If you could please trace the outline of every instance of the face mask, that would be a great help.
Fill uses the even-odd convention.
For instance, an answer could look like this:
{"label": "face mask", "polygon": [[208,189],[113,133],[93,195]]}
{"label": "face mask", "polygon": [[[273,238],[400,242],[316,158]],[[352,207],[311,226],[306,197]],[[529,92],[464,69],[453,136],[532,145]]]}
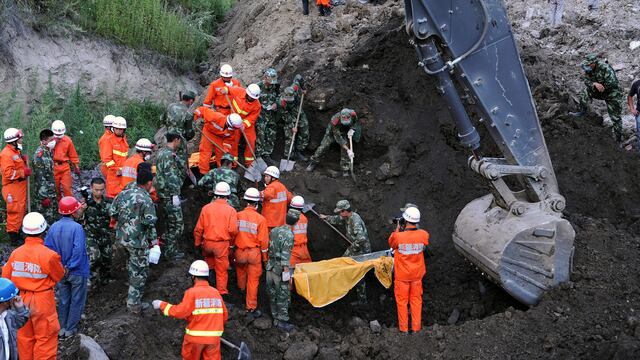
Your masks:
{"label": "face mask", "polygon": [[233,86],[233,82],[231,81],[227,82],[225,82],[225,85],[229,86]]}
{"label": "face mask", "polygon": [[51,141],[46,144],[46,147],[50,149],[50,150],[54,149],[55,145],[56,145],[56,141],[54,140]]}
{"label": "face mask", "polygon": [[145,161],[149,161],[147,160],[151,159],[151,155],[145,155],[144,158]]}
{"label": "face mask", "polygon": [[21,144],[17,144],[17,148],[18,150],[22,150],[23,149],[23,145]]}
{"label": "face mask", "polygon": [[64,135],[54,135],[54,137],[57,141],[58,140],[62,139]]}

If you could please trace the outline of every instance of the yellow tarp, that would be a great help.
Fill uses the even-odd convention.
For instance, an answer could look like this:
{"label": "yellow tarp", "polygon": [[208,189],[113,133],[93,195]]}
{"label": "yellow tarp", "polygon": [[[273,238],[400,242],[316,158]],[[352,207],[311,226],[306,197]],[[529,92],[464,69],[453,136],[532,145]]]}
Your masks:
{"label": "yellow tarp", "polygon": [[[195,152],[191,154],[188,160],[189,167],[191,168],[198,167],[199,163],[199,152]],[[215,161],[215,155],[212,155],[210,162],[211,160],[211,162]]]}
{"label": "yellow tarp", "polygon": [[293,276],[297,293],[306,299],[315,307],[322,307],[332,303],[345,296],[366,274],[370,269],[374,268],[376,276],[382,285],[387,288],[391,287],[393,259],[390,257],[382,257],[377,259],[360,262],[348,257],[343,257],[311,263],[298,264],[295,269]]}

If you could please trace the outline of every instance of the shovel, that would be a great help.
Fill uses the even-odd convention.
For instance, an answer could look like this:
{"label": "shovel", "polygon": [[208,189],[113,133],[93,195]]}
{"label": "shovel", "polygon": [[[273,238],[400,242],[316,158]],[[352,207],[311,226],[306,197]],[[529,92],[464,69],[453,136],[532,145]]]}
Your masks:
{"label": "shovel", "polygon": [[[290,160],[291,155],[297,133],[297,131],[292,134],[291,144],[288,153],[287,159],[281,159],[279,170],[282,171],[292,171],[296,162]],[[301,98],[298,112],[297,117],[294,128],[297,130],[302,107],[305,93],[303,91]]]}
{"label": "shovel", "polygon": [[[256,157],[256,155],[253,149],[248,140],[243,128],[241,128],[241,132],[245,141],[247,147],[249,148],[254,160],[250,166],[249,165],[250,172],[256,172],[261,174],[265,171],[268,166],[265,161],[261,158]],[[229,105],[232,112],[236,113],[236,112],[227,94],[224,95]]]}
{"label": "shovel", "polygon": [[[354,157],[350,158],[350,173],[354,183],[357,183],[353,168],[354,168],[354,162],[353,158]],[[352,135],[348,136],[349,139],[350,149],[353,153]],[[354,154],[355,156],[355,153]]]}
{"label": "shovel", "polygon": [[351,245],[353,246],[354,245],[352,241],[351,241],[335,227],[326,220],[321,218],[320,217],[319,215],[313,208],[315,205],[315,203],[305,203],[305,204],[302,209],[303,213],[308,213],[306,212],[311,211],[313,213],[329,226],[336,232],[346,241]]}
{"label": "shovel", "polygon": [[249,348],[246,344],[247,343],[241,342],[241,343],[239,347],[223,338],[220,338],[222,343],[226,345],[227,346],[239,351],[238,358],[236,359],[241,360],[251,360],[252,358],[251,352]]}
{"label": "shovel", "polygon": [[[234,161],[239,167],[245,170],[244,177],[249,180],[253,182],[257,182],[261,181],[262,177],[261,173],[254,171],[258,169],[253,169],[253,172],[249,169],[237,161]],[[224,153],[229,153],[221,147],[205,134],[201,129],[196,126],[195,129],[213,145],[218,149]]]}

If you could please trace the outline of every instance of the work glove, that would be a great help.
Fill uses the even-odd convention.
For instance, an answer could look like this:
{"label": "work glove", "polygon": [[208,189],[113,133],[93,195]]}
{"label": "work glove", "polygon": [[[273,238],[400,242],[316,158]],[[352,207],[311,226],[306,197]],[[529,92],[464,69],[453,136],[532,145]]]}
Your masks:
{"label": "work glove", "polygon": [[74,167],[74,171],[76,175],[80,176],[81,175],[81,171],[78,165],[75,165]]}
{"label": "work glove", "polygon": [[28,167],[24,167],[23,169],[25,177],[28,177],[32,175],[32,169]]}
{"label": "work glove", "polygon": [[355,132],[355,130],[354,129],[350,129],[347,133],[347,136],[350,138],[352,138]]}
{"label": "work glove", "polygon": [[200,110],[198,109],[197,108],[194,112],[194,120],[196,120],[200,118],[202,118],[202,114]]}
{"label": "work glove", "polygon": [[159,310],[160,308],[161,300],[153,300],[152,303],[152,305],[155,310]]}
{"label": "work glove", "polygon": [[348,151],[347,149],[347,154],[350,160],[353,160],[355,155],[353,151],[350,148]]}
{"label": "work glove", "polygon": [[180,207],[181,204],[179,195],[173,195],[172,198],[172,203],[174,207]]}
{"label": "work glove", "polygon": [[49,198],[45,198],[41,200],[41,203],[42,207],[47,208],[51,206],[51,199]]}

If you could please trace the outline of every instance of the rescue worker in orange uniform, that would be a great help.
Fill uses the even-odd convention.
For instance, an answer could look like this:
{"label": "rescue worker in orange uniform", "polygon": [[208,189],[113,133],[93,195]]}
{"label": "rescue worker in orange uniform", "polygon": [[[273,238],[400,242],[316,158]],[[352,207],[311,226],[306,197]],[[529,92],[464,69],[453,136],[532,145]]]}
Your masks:
{"label": "rescue worker in orange uniform", "polygon": [[303,196],[294,196],[290,202],[289,207],[297,210],[301,213],[298,222],[294,225],[291,228],[294,235],[294,246],[292,250],[290,263],[292,268],[297,264],[312,262],[312,260],[307,247],[308,239],[307,235],[308,221],[307,217],[303,213],[303,208],[305,204]]}
{"label": "rescue worker in orange uniform", "polygon": [[[245,140],[244,161],[245,165],[249,167],[255,159],[253,155],[255,151],[256,135],[256,124],[262,107],[259,100],[261,90],[257,84],[251,84],[245,89],[238,87],[230,88],[230,96],[232,104],[232,112],[241,116],[243,124],[243,128],[236,136],[236,143],[234,147],[237,154],[237,149],[241,139]],[[246,136],[246,140],[242,134],[242,130]]]}
{"label": "rescue worker in orange uniform", "polygon": [[238,286],[243,292],[246,290],[246,299],[245,308],[254,318],[261,317],[261,311],[256,309],[258,304],[257,299],[259,282],[262,272],[262,266],[261,262],[266,262],[269,240],[269,234],[266,220],[257,210],[260,200],[260,194],[258,190],[252,187],[245,191],[244,198],[247,203],[246,208],[237,214],[238,224],[238,233],[235,239],[235,258]]}
{"label": "rescue worker in orange uniform", "polygon": [[79,158],[72,140],[69,136],[65,135],[66,131],[66,127],[63,121],[59,120],[55,120],[52,124],[51,129],[54,134],[56,144],[53,151],[54,171],[54,178],[58,201],[63,196],[73,196],[72,187],[71,166],[73,170],[78,176],[80,175]]}
{"label": "rescue worker in orange uniform", "polygon": [[188,324],[186,329],[181,352],[182,358],[186,360],[221,360],[220,339],[224,330],[224,325],[228,318],[227,309],[219,291],[209,285],[209,266],[203,260],[196,260],[191,265],[189,271],[194,285],[186,291],[181,302],[175,305],[156,299],[152,303],[154,309],[160,310],[166,316],[187,320]]}
{"label": "rescue worker in orange uniform", "polygon": [[32,171],[27,164],[26,156],[22,155],[22,150],[23,134],[21,130],[14,128],[8,128],[4,133],[4,140],[7,144],[0,153],[0,170],[2,174],[2,195],[5,202],[7,211],[6,230],[13,246],[20,244],[20,237],[19,232],[26,209],[27,201],[27,178],[31,175]]}
{"label": "rescue worker in orange uniform", "polygon": [[154,146],[152,142],[146,138],[142,138],[137,141],[135,145],[136,153],[131,156],[124,162],[121,173],[121,187],[123,190],[125,186],[131,182],[136,180],[137,176],[137,168],[139,164],[150,159]]}
{"label": "rescue worker in orange uniform", "polygon": [[120,178],[122,173],[122,168],[128,156],[129,147],[125,133],[127,126],[126,120],[122,117],[116,117],[112,123],[112,135],[106,137],[100,147],[100,156],[102,164],[107,168],[106,185],[106,191],[107,197],[114,198],[122,189],[122,183]]}
{"label": "rescue worker in orange uniform", "polygon": [[[116,117],[114,115],[108,114],[110,115],[106,115],[103,119],[103,125],[105,129],[104,133],[102,135],[98,141],[98,145],[99,149],[102,148],[102,143],[106,141],[105,139],[107,139],[111,134],[112,136],[112,125],[113,121]],[[107,176],[107,169],[105,165],[101,163],[100,170],[104,178],[108,177]]]}
{"label": "rescue worker in orange uniform", "polygon": [[204,258],[210,268],[215,269],[216,287],[222,295],[229,293],[227,289],[229,260],[229,251],[238,232],[237,211],[226,202],[231,193],[229,185],[223,181],[216,184],[214,191],[214,201],[208,204],[203,207],[194,230],[194,238],[196,250],[196,254],[201,251]]}
{"label": "rescue worker in orange uniform", "polygon": [[415,207],[407,207],[403,213],[402,218],[398,223],[396,229],[389,238],[389,245],[394,251],[394,264],[395,282],[394,289],[398,315],[399,330],[406,334],[409,330],[409,322],[407,306],[409,305],[411,316],[411,329],[415,333],[421,330],[422,301],[423,290],[422,285],[422,279],[426,273],[425,263],[423,254],[429,242],[429,232],[418,228],[417,225],[420,221],[420,211]]}
{"label": "rescue worker in orange uniform", "polygon": [[228,98],[231,88],[242,86],[239,80],[233,78],[233,68],[228,64],[223,64],[220,69],[220,78],[217,79],[210,83],[207,94],[203,102],[203,106],[210,108],[225,115],[229,115],[231,112],[231,104],[229,104],[230,99]]}
{"label": "rescue worker in orange uniform", "polygon": [[[194,113],[194,122],[201,118],[205,120],[199,147],[199,170],[202,175],[206,175],[210,169],[210,163],[211,155],[215,152],[216,164],[219,168],[223,153],[230,153],[237,160],[237,146],[234,148],[236,136],[236,130],[242,128],[242,120],[240,116],[236,114],[225,115],[203,106],[196,109]],[[216,145],[212,144],[214,141]]]}
{"label": "rescue worker in orange uniform", "polygon": [[2,269],[2,276],[12,281],[19,290],[25,304],[31,311],[31,316],[23,327],[17,333],[18,356],[20,360],[41,360],[56,359],[57,351],[59,326],[54,290],[55,284],[63,278],[65,271],[58,254],[44,245],[43,235],[47,227],[46,219],[39,213],[33,212],[26,215],[21,229],[27,236],[24,244],[13,251]]}
{"label": "rescue worker in orange uniform", "polygon": [[278,168],[274,166],[269,166],[264,172],[264,181],[267,185],[265,189],[260,193],[263,201],[262,208],[262,215],[266,218],[269,231],[273,228],[285,224],[287,209],[288,205],[292,199],[293,195],[288,190],[285,185],[279,181],[280,172]]}

